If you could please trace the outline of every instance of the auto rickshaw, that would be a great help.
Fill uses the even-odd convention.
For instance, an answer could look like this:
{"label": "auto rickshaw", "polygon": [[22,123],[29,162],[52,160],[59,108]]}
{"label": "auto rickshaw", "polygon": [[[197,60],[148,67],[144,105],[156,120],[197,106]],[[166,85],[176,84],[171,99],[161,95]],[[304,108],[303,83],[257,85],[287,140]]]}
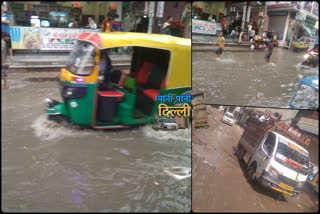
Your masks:
{"label": "auto rickshaw", "polygon": [[[138,33],[117,32],[105,33],[89,33],[85,32],[80,35],[78,40],[68,59],[65,67],[61,69],[61,76],[59,82],[60,88],[60,92],[63,102],[59,102],[48,98],[44,99],[47,105],[46,112],[50,120],[56,117],[65,117],[71,120],[75,124],[83,126],[89,126],[96,129],[101,129],[124,128],[139,124],[152,123],[154,114],[158,112],[158,106],[159,102],[156,97],[169,94],[176,96],[191,90],[191,40],[167,35]],[[99,71],[102,60],[111,65],[108,54],[112,48],[121,48],[123,47],[129,47],[132,53],[130,70],[126,72],[123,70],[115,70],[111,67],[109,75],[109,82],[99,82]],[[174,106],[174,103],[167,103],[168,106]]]}
{"label": "auto rickshaw", "polygon": [[[311,88],[316,91],[316,94],[318,94],[318,88],[319,76],[320,75],[316,74],[314,75],[300,79],[299,80],[299,84],[289,104],[289,107],[291,107],[295,109],[300,109],[301,107],[295,105],[294,102],[297,95],[299,91],[300,90],[302,85],[305,85]],[[316,106],[314,108],[317,109],[318,107],[318,103],[310,103]],[[307,95],[310,96],[310,94]],[[308,110],[310,108],[309,106]],[[314,107],[310,107],[312,108]]]}

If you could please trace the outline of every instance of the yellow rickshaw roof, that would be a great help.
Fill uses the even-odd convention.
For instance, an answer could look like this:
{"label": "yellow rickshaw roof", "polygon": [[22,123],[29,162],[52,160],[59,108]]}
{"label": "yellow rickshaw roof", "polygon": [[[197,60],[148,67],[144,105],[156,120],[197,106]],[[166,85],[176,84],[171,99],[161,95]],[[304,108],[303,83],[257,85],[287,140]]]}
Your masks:
{"label": "yellow rickshaw roof", "polygon": [[104,49],[123,46],[133,46],[156,47],[165,49],[169,49],[171,50],[180,46],[191,47],[191,40],[189,39],[181,38],[167,35],[159,34],[136,33],[132,32],[116,32],[94,33],[84,32],[79,35],[79,40],[89,41],[90,42],[100,49]]}
{"label": "yellow rickshaw roof", "polygon": [[86,41],[90,42],[100,49],[105,49],[117,47],[132,46],[136,46],[154,48],[169,50],[171,53],[171,57],[167,75],[166,88],[176,88],[191,87],[191,40],[167,35],[157,34],[136,33],[132,32],[121,32],[99,33],[94,33],[84,32],[79,35],[79,40]]}

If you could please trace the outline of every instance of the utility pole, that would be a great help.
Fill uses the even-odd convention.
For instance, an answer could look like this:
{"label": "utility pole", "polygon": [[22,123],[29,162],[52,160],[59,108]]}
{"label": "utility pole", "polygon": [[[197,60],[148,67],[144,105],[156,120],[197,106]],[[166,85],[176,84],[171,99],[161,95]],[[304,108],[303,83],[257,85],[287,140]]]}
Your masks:
{"label": "utility pole", "polygon": [[263,29],[264,21],[266,16],[267,10],[267,2],[264,2],[264,6],[261,7],[263,7],[262,11],[262,15],[259,26],[259,35],[262,35],[263,33]]}
{"label": "utility pole", "polygon": [[155,2],[153,1],[151,2],[149,2],[148,20],[148,33],[152,33],[153,31],[154,15],[155,17],[154,11],[155,13]]}
{"label": "utility pole", "polygon": [[243,10],[243,14],[241,27],[244,32],[245,21],[246,19],[246,14],[247,2],[244,2]]}
{"label": "utility pole", "polygon": [[152,28],[152,33],[157,33],[158,29],[157,20],[158,18],[157,17],[158,1],[155,1],[154,4],[154,11],[153,15],[154,13]]}

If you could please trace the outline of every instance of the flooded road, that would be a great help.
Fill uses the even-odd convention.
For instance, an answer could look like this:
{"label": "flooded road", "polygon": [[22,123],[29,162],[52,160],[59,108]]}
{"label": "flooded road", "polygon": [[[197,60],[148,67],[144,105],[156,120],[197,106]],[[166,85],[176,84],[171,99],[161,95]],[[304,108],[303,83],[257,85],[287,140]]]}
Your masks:
{"label": "flooded road", "polygon": [[233,149],[237,144],[242,134],[243,129],[236,125],[230,126],[221,122],[222,115],[217,109],[207,105],[209,128],[192,129],[192,210],[195,212],[264,212],[268,213],[273,212],[317,212],[319,208],[319,199],[318,194],[314,195],[307,193],[308,189],[308,183],[305,184],[300,194],[296,197],[291,197],[264,187],[258,185],[254,186],[249,184],[244,173],[244,168],[235,155]]}
{"label": "flooded road", "polygon": [[191,129],[174,132],[154,131],[150,125],[141,126],[137,128],[115,131],[80,129],[71,125],[59,124],[46,119],[43,100],[45,96],[61,101],[57,82],[51,81],[30,82],[25,79],[32,77],[57,77],[58,73],[9,73],[9,90],[2,93],[2,210],[8,212],[65,212],[69,211],[104,212],[112,211],[131,212],[137,211],[144,212],[187,212],[191,210],[191,176],[177,179],[171,172],[178,168],[190,170],[191,166]]}
{"label": "flooded road", "polygon": [[[318,68],[312,68],[301,65],[304,53],[298,53],[291,50],[275,48],[270,59],[271,64],[267,64],[264,57],[265,51],[245,52],[224,52],[222,59],[219,61],[216,60],[217,56],[214,52],[193,52],[192,66],[193,76],[192,86],[205,93],[205,99],[207,104],[242,105],[249,106],[280,107],[287,108],[294,93],[297,88],[299,79],[305,77],[318,73]],[[303,94],[299,94],[296,99],[300,104],[299,108],[318,108],[318,95],[316,91],[307,87],[301,91],[308,97],[304,100]]]}

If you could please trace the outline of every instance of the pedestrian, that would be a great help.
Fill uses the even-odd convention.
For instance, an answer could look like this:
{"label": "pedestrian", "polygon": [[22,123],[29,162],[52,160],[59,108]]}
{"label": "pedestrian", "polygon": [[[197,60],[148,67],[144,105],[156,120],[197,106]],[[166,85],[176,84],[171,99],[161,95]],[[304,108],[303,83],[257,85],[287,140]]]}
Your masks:
{"label": "pedestrian", "polygon": [[112,16],[110,12],[109,12],[106,17],[102,22],[101,32],[110,32],[112,31],[112,27],[110,23],[112,19]]}
{"label": "pedestrian", "polygon": [[72,28],[78,28],[78,24],[79,20],[80,19],[76,18],[71,27]]}
{"label": "pedestrian", "polygon": [[10,59],[13,63],[14,59],[13,56],[12,45],[10,35],[10,28],[9,26],[10,22],[10,18],[9,14],[5,11],[5,7],[3,3],[2,3],[1,7],[2,13],[2,19],[1,32],[5,32],[8,33],[9,37],[8,41],[7,39],[6,42],[7,48],[9,51],[10,57]]}
{"label": "pedestrian", "polygon": [[[248,38],[250,38],[251,34],[251,32],[253,25],[251,21],[248,26]],[[250,39],[249,40],[250,42]]]}
{"label": "pedestrian", "polygon": [[2,32],[1,49],[1,54],[2,74],[2,78],[4,81],[3,90],[7,90],[8,89],[7,82],[7,67],[6,62],[8,50],[7,46],[7,42],[10,38],[10,35],[6,32]]}
{"label": "pedestrian", "polygon": [[239,44],[240,44],[242,40],[243,32],[242,28],[239,26],[238,28],[239,38],[239,42],[238,40]]}
{"label": "pedestrian", "polygon": [[223,36],[223,34],[220,30],[218,40],[217,45],[218,43],[218,51],[217,49],[216,53],[218,56],[217,60],[220,60],[223,52],[224,50],[224,40],[225,40]]}
{"label": "pedestrian", "polygon": [[266,55],[265,54],[266,62],[269,63],[270,63],[270,58],[272,54],[273,50],[273,46],[271,42],[267,42],[266,44],[266,48],[268,48],[268,51]]}
{"label": "pedestrian", "polygon": [[221,22],[222,29],[223,33],[223,37],[225,37],[226,39],[227,35],[227,22],[226,17],[225,15]]}
{"label": "pedestrian", "polygon": [[110,22],[111,27],[112,31],[120,31],[120,23],[118,21],[114,21],[119,18],[119,15],[117,14],[115,14],[112,18]]}
{"label": "pedestrian", "polygon": [[91,17],[88,18],[89,27],[95,29],[97,28],[97,25]]}
{"label": "pedestrian", "polygon": [[165,23],[163,25],[161,29],[160,33],[163,34],[171,35],[171,24],[173,20],[172,16],[168,16]]}
{"label": "pedestrian", "polygon": [[231,33],[231,37],[233,40],[234,42],[236,35],[236,30],[238,29],[234,28]]}
{"label": "pedestrian", "polygon": [[255,30],[253,27],[250,33],[249,41],[251,41],[251,39],[254,39],[255,34]]}

